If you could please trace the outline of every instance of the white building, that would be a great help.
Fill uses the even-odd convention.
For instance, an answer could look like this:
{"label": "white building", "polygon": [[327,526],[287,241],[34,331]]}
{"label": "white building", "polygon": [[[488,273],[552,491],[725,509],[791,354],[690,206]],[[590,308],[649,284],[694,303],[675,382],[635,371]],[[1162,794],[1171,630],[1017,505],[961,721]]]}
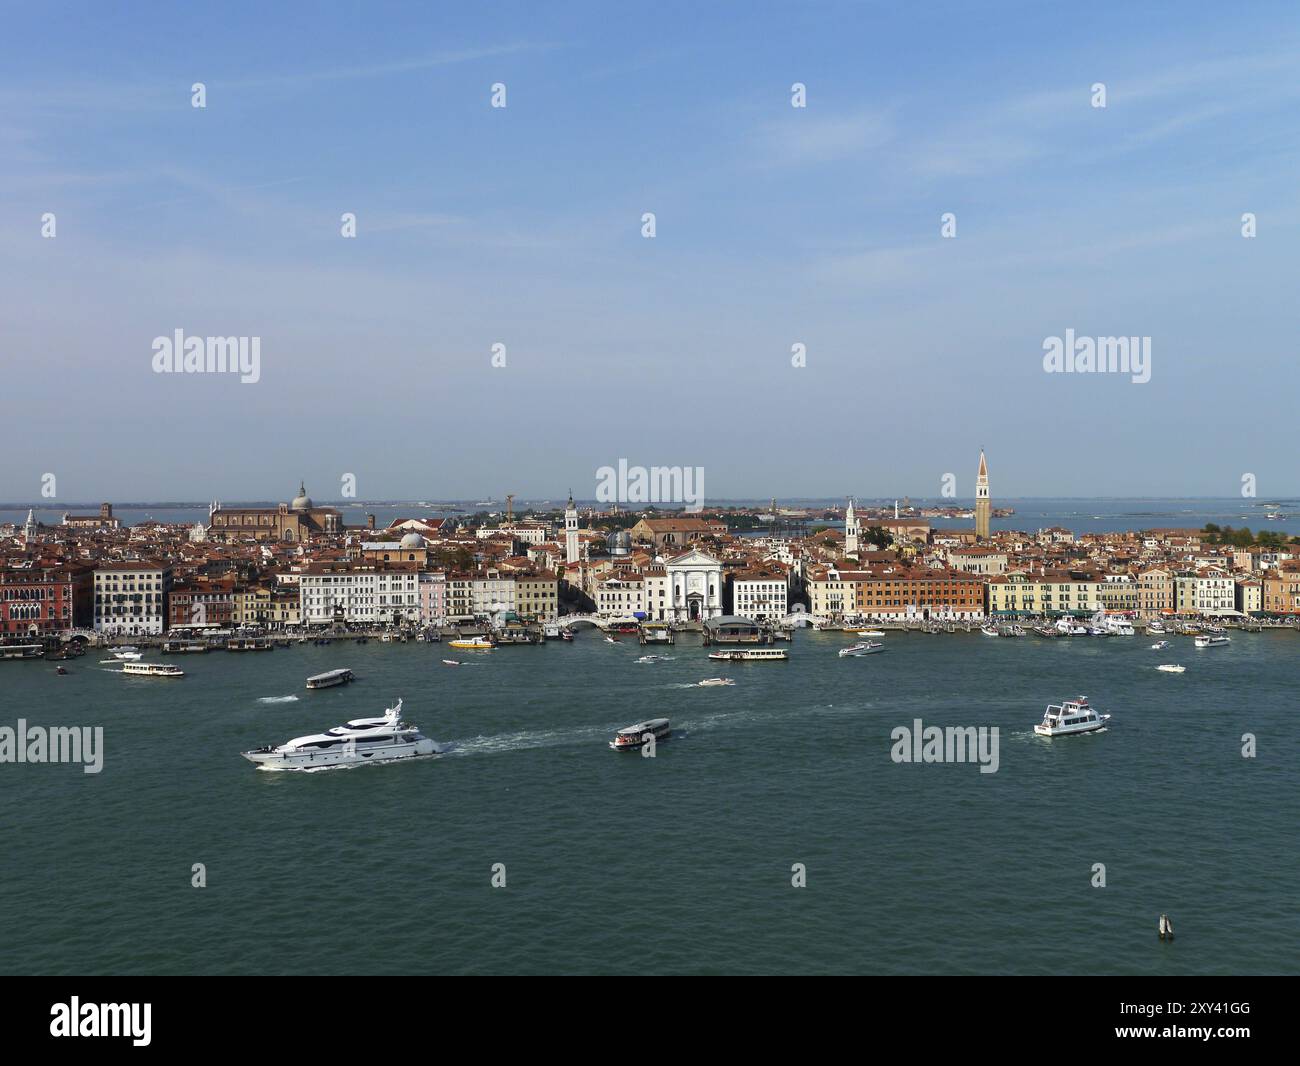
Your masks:
{"label": "white building", "polygon": [[471,593],[471,610],[474,617],[490,616],[502,611],[517,611],[516,580],[514,574],[503,574],[495,568],[477,572],[472,576]]}
{"label": "white building", "polygon": [[565,563],[572,564],[579,562],[578,513],[570,492],[565,512]]}
{"label": "white building", "polygon": [[1222,571],[1212,569],[1198,574],[1179,574],[1175,576],[1175,605],[1178,613],[1197,613],[1207,615],[1218,615],[1234,612],[1236,608],[1236,584],[1232,576]]}
{"label": "white building", "polygon": [[151,565],[143,561],[99,566],[94,572],[94,630],[105,634],[140,636],[161,634],[166,627],[167,613],[166,598],[172,586],[172,568],[167,566]]}
{"label": "white building", "polygon": [[645,601],[645,581],[640,575],[628,574],[616,574],[597,585],[595,600],[598,614],[605,618],[616,619],[631,617],[646,610]]}
{"label": "white building", "polygon": [[691,550],[666,562],[665,567],[668,579],[668,603],[664,619],[671,621],[703,620],[724,615],[722,573],[723,569],[721,561],[698,549]]}
{"label": "white building", "polygon": [[736,575],[733,581],[733,614],[758,621],[772,621],[785,617],[788,613],[788,597],[789,585],[787,575],[780,573],[750,573]]}
{"label": "white building", "polygon": [[325,625],[339,621],[347,623],[388,623],[419,620],[420,610],[417,567],[400,565],[384,569],[323,566],[302,572],[299,582],[301,620],[303,624]]}

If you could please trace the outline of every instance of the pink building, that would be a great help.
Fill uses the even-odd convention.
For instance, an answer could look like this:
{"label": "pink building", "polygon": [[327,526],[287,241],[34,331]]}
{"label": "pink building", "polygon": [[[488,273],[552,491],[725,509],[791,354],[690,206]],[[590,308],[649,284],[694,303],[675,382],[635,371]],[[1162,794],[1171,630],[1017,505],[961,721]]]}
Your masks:
{"label": "pink building", "polygon": [[419,610],[419,620],[421,625],[443,625],[446,621],[446,574],[442,572],[420,572],[418,588]]}

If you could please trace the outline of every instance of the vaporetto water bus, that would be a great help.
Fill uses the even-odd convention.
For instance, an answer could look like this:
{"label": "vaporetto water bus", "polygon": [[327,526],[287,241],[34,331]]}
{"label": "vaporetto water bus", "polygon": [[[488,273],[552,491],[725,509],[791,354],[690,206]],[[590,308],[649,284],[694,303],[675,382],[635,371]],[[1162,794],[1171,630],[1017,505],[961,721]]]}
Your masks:
{"label": "vaporetto water bus", "polygon": [[184,671],[179,667],[172,664],[145,662],[128,662],[122,662],[121,673],[128,676],[138,676],[176,678],[184,677]]}
{"label": "vaporetto water bus", "polygon": [[652,736],[656,741],[668,739],[671,734],[670,720],[666,718],[657,718],[638,723],[619,730],[614,739],[609,742],[610,748],[619,751],[639,749],[647,742],[647,737]]}
{"label": "vaporetto water bus", "polygon": [[382,717],[356,719],[318,734],[301,736],[278,746],[261,748],[241,753],[261,770],[302,770],[334,766],[363,765],[437,754],[439,750],[436,742],[420,734],[417,726],[400,720],[402,702],[400,698],[394,707],[387,709]]}
{"label": "vaporetto water bus", "polygon": [[709,652],[708,658],[713,660],[728,661],[786,661],[790,657],[786,649],[764,648],[746,648],[734,650]]}
{"label": "vaporetto water bus", "polygon": [[340,668],[315,675],[306,679],[306,689],[319,689],[344,685],[354,680],[355,676],[350,669]]}

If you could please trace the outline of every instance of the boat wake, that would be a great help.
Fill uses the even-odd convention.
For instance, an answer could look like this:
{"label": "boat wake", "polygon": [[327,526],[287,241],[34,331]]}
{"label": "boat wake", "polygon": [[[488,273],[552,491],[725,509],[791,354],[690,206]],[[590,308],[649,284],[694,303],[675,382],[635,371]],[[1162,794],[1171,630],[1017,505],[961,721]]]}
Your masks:
{"label": "boat wake", "polygon": [[443,749],[445,753],[457,755],[490,754],[513,751],[564,746],[576,746],[607,738],[615,727],[585,727],[571,730],[527,731],[478,737],[446,745]]}
{"label": "boat wake", "polygon": [[300,701],[298,695],[287,695],[285,696],[263,697],[258,699],[257,702],[265,704],[277,704]]}

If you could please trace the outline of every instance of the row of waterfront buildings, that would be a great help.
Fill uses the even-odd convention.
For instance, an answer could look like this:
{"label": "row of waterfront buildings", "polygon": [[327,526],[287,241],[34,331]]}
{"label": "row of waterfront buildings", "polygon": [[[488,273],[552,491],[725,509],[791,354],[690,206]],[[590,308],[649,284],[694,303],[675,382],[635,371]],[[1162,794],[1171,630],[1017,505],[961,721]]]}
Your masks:
{"label": "row of waterfront buildings", "polygon": [[1149,618],[1170,615],[1300,617],[1300,544],[1226,548],[1199,530],[1163,529],[1078,536],[1060,527],[1024,532],[988,530],[987,470],[982,457],[975,529],[939,529],[916,517],[859,519],[852,502],[841,512],[843,523],[797,535],[733,533],[725,511],[698,515],[645,513],[637,519],[593,510],[581,515],[571,499],[562,513],[455,523],[436,518],[398,518],[385,528],[346,526],[339,510],[316,506],[302,489],[292,502],[271,508],[211,508],[208,522],[191,527],[154,523],[124,527],[106,504],[99,515],[67,516],[62,524],[0,527],[0,639],[12,641],[82,630],[135,637],[179,630],[257,627],[272,630],[358,625],[440,626],[503,617],[550,621],[570,612],[678,623],[735,615],[772,623],[802,611],[823,618],[979,620],[988,617],[1091,615],[1099,611]]}

